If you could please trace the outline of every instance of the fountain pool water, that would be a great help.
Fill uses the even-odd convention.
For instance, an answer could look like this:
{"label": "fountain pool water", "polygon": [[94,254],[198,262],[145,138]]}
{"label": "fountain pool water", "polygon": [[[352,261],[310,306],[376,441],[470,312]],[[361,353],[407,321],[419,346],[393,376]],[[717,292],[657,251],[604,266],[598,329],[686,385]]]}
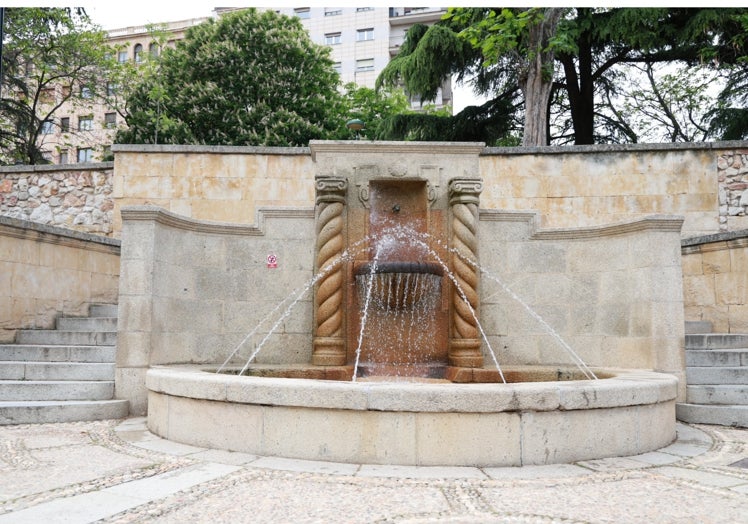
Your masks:
{"label": "fountain pool water", "polygon": [[[321,174],[316,178],[315,251],[312,303],[303,303],[312,309],[310,358],[304,361],[255,363],[258,346],[244,366],[229,357],[225,366],[185,363],[151,366],[146,375],[149,429],[160,436],[192,445],[266,455],[337,462],[410,465],[501,466],[559,463],[644,453],[665,446],[675,439],[675,402],[679,380],[671,374],[621,367],[622,357],[588,366],[572,351],[577,368],[555,362],[538,363],[515,355],[499,367],[507,346],[495,334],[500,320],[494,304],[481,304],[481,277],[478,196],[482,188],[473,156],[459,157],[457,166],[441,167],[438,152],[404,157],[392,155],[391,147],[408,149],[411,145],[381,147],[357,143],[334,146],[318,159]],[[293,304],[277,319],[271,332],[291,314]],[[302,349],[285,347],[291,353],[305,354]],[[401,166],[402,157],[417,167]],[[493,324],[489,334],[483,329],[486,323]]]}

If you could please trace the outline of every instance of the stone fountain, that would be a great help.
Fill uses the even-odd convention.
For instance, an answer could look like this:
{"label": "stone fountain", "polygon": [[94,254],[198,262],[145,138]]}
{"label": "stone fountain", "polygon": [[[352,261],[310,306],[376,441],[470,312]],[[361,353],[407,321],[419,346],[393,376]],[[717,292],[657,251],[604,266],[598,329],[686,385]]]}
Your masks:
{"label": "stone fountain", "polygon": [[[681,220],[676,217],[655,217],[612,226],[572,230],[540,230],[533,214],[480,209],[480,196],[485,187],[477,166],[483,144],[353,142],[313,142],[310,149],[316,164],[314,214],[303,210],[262,211],[263,228],[198,222],[147,205],[123,210],[123,260],[139,260],[131,266],[153,277],[147,338],[136,333],[125,317],[117,387],[137,406],[147,407],[149,429],[160,436],[188,444],[266,455],[355,463],[492,466],[554,463],[649,452],[675,439],[675,403],[683,368],[678,345],[662,334],[683,319],[658,317],[659,302],[678,304],[679,295],[663,297],[663,289],[641,290],[638,285],[681,270],[668,256],[642,264],[641,254],[649,248],[677,252]],[[262,268],[239,268],[271,241],[288,249],[281,259],[292,260],[281,283]],[[222,276],[231,273],[234,281],[213,296],[191,295],[190,287]],[[258,322],[256,310],[275,311],[250,352],[243,349]],[[221,311],[220,327],[190,336],[214,309]],[[501,278],[505,277],[524,293],[537,289],[532,307]],[[257,319],[242,328],[228,328],[243,311]],[[223,353],[192,344],[195,338],[221,346]],[[119,307],[138,302],[124,294]],[[573,350],[562,335],[584,345]],[[598,253],[620,257],[612,263]],[[610,295],[604,286],[620,284]],[[622,310],[636,318],[619,318]],[[136,338],[144,349],[129,344]],[[143,252],[143,242],[154,250]]]}

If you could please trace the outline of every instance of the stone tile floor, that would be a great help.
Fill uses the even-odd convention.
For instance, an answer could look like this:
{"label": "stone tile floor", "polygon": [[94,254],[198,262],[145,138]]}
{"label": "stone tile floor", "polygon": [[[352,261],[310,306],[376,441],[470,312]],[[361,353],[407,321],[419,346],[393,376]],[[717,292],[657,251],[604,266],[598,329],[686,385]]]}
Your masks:
{"label": "stone tile floor", "polygon": [[0,426],[0,523],[156,522],[161,523],[361,523],[384,522],[413,523],[441,522],[472,523],[748,523],[748,429],[678,424],[678,441],[660,450],[636,456],[586,461],[571,464],[506,468],[410,467],[314,462],[202,449],[163,440],[147,431],[143,417],[124,420],[13,426]]}

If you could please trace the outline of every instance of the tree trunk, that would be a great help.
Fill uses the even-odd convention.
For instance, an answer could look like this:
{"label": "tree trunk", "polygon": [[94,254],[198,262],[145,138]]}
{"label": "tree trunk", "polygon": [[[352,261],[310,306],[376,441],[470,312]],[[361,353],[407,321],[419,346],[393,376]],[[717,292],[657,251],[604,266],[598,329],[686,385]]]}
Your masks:
{"label": "tree trunk", "polygon": [[554,34],[564,8],[545,8],[542,19],[530,26],[528,48],[528,59],[527,66],[520,80],[520,84],[525,100],[525,119],[522,146],[544,146],[548,144],[548,103],[552,89],[554,53],[548,49],[548,41]]}

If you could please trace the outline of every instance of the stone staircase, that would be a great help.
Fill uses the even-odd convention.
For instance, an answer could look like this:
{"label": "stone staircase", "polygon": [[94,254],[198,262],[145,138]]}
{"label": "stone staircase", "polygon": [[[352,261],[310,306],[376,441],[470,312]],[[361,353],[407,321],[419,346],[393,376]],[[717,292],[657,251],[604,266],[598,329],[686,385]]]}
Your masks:
{"label": "stone staircase", "polygon": [[114,393],[117,305],[96,305],[90,307],[89,318],[59,317],[54,330],[19,330],[14,344],[0,344],[0,425],[114,419],[127,417],[128,401],[113,399]]}
{"label": "stone staircase", "polygon": [[686,333],[686,353],[687,402],[675,405],[677,418],[683,422],[748,427],[748,334]]}

